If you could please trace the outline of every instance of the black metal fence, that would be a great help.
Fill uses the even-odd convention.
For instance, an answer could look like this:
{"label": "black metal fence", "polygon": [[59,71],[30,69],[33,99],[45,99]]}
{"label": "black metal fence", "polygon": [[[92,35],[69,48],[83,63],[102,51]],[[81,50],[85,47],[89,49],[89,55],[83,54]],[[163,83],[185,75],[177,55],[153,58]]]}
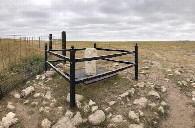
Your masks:
{"label": "black metal fence", "polygon": [[[137,43],[135,46],[135,50],[134,51],[122,50],[113,49],[97,48],[96,44],[95,42],[94,47],[96,50],[111,51],[116,51],[121,53],[111,54],[105,55],[92,57],[86,58],[75,58],[76,51],[79,51],[87,49],[85,48],[74,48],[74,46],[71,47],[71,49],[66,49],[66,41],[64,36],[66,36],[66,35],[62,33],[62,43],[63,49],[59,50],[53,50],[52,47],[52,38],[50,38],[49,45],[49,50],[47,44],[45,44],[45,71],[47,71],[48,67],[48,65],[53,69],[66,80],[70,83],[70,107],[73,108],[74,108],[75,104],[75,85],[81,83],[99,78],[103,78],[105,76],[111,75],[124,70],[130,68],[134,66],[135,68],[135,79],[138,80],[138,47]],[[110,71],[95,75],[79,79],[75,79],[75,63],[87,61],[91,61],[94,60],[103,60],[120,63],[127,64],[127,66],[121,68],[115,69],[117,70]],[[57,69],[52,63],[55,62],[66,62],[64,61],[69,61],[70,63],[70,74],[63,72]],[[114,60],[108,58],[110,58],[117,57],[125,55],[129,55],[127,54],[135,54],[135,62],[130,62],[126,61]],[[58,60],[48,60],[47,53],[48,55],[48,53],[57,57],[61,59]],[[68,57],[66,56],[66,52],[70,52],[70,57]],[[58,51],[62,51],[62,54],[59,54],[55,52]],[[52,37],[51,33],[50,36],[51,37]]]}

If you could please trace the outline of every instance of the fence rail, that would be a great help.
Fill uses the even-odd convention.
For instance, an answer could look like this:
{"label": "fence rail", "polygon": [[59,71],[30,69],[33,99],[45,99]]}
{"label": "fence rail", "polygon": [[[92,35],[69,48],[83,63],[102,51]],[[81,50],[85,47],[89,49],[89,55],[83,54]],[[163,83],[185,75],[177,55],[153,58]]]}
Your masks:
{"label": "fence rail", "polygon": [[[49,46],[49,51],[47,48],[47,44],[45,44],[45,71],[49,70],[48,69],[48,65],[53,69],[66,80],[69,82],[70,86],[70,107],[73,108],[75,107],[75,85],[81,83],[85,83],[83,82],[90,81],[96,79],[95,82],[96,82],[105,78],[107,78],[113,75],[114,75],[118,72],[132,67],[135,67],[135,79],[138,80],[138,47],[136,43],[135,47],[135,51],[120,50],[114,49],[97,48],[97,46],[95,42],[94,47],[96,50],[115,51],[121,52],[122,53],[110,54],[106,55],[98,56],[87,58],[75,58],[76,51],[80,50],[84,50],[87,48],[83,48],[75,49],[73,45],[70,49],[53,50],[52,47],[53,46]],[[103,60],[121,63],[128,64],[127,66],[111,71],[83,78],[79,79],[76,79],[75,76],[75,63],[87,61],[91,61],[94,60]],[[70,74],[66,73],[67,72],[64,73],[58,70],[52,63],[53,62],[58,62],[61,61],[69,61],[70,63]],[[135,62],[122,61],[118,60],[113,60],[107,58],[110,58],[116,57],[120,56],[127,55],[130,54],[135,54]],[[48,60],[47,55],[48,53],[53,55],[57,57],[63,59],[61,60]],[[50,33],[50,41],[49,45],[53,45],[52,44],[52,37]],[[63,54],[54,53],[54,51],[62,51]],[[68,57],[66,56],[66,52],[70,52],[70,57]],[[65,43],[67,42],[63,42],[61,43]],[[107,76],[109,76],[108,77],[104,77]]]}

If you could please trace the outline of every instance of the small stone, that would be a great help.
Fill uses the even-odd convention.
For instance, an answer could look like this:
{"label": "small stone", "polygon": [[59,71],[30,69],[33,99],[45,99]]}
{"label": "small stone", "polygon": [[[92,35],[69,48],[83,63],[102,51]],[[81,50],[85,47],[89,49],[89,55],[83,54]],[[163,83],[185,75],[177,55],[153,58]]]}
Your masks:
{"label": "small stone", "polygon": [[135,99],[133,103],[134,104],[138,104],[142,106],[143,106],[147,103],[147,99],[144,97],[139,98],[141,99]]}
{"label": "small stone", "polygon": [[108,107],[104,110],[107,112],[111,110],[111,107]]}
{"label": "small stone", "polygon": [[166,74],[169,76],[173,76],[173,74]]}
{"label": "small stone", "polygon": [[130,124],[129,128],[143,128],[143,126],[142,125],[134,124]]}
{"label": "small stone", "polygon": [[43,120],[41,124],[42,127],[45,128],[50,128],[51,127],[51,123],[47,118]]}
{"label": "small stone", "polygon": [[149,103],[149,106],[154,107],[157,105],[155,103],[151,103],[150,105]]}
{"label": "small stone", "polygon": [[20,95],[19,94],[15,94],[14,97],[18,99],[20,98]]}
{"label": "small stone", "polygon": [[82,106],[80,101],[76,101],[76,104],[77,108],[81,108]]}
{"label": "small stone", "polygon": [[[83,100],[83,96],[78,94],[75,94],[75,100],[78,101],[82,101]],[[66,100],[68,102],[70,102],[70,93],[68,93]]]}
{"label": "small stone", "polygon": [[81,116],[80,112],[77,112],[76,114],[71,120],[74,125],[80,125],[83,121],[82,117]]}
{"label": "small stone", "polygon": [[160,98],[160,96],[157,92],[152,90],[152,91],[149,92],[150,97],[151,96],[154,96],[158,98]]}
{"label": "small stone", "polygon": [[181,75],[181,74],[177,69],[175,72],[176,75]]}
{"label": "small stone", "polygon": [[107,128],[114,128],[118,126],[115,124],[108,124]]}
{"label": "small stone", "polygon": [[67,117],[71,119],[73,116],[73,112],[72,112],[69,110],[67,110],[65,114],[65,117]]}
{"label": "small stone", "polygon": [[65,116],[61,118],[60,118],[55,125],[52,126],[52,128],[76,128],[73,123],[70,119],[71,118],[69,118]]}
{"label": "small stone", "polygon": [[33,92],[35,91],[35,88],[32,86],[28,87],[27,88],[22,90],[21,93],[21,97],[25,98]]}
{"label": "small stone", "polygon": [[128,96],[129,94],[130,93],[126,91],[126,92],[118,96],[122,98]]}
{"label": "small stone", "polygon": [[51,91],[47,91],[47,92],[44,97],[49,100],[52,98],[51,93]]}
{"label": "small stone", "polygon": [[31,105],[36,105],[37,107],[38,103],[39,102],[32,102]]}
{"label": "small stone", "polygon": [[15,108],[16,107],[12,105],[12,102],[8,102],[7,108],[11,110],[14,110]]}
{"label": "small stone", "polygon": [[105,119],[105,113],[101,110],[97,110],[96,112],[92,114],[88,117],[89,123],[91,123],[93,125],[100,125]]}
{"label": "small stone", "polygon": [[161,90],[163,93],[166,92],[166,88],[163,86],[161,86]]}
{"label": "small stone", "polygon": [[145,66],[146,67],[142,67],[142,69],[147,70],[149,70],[149,67]]}
{"label": "small stone", "polygon": [[97,110],[98,110],[98,106],[92,106],[91,109],[92,113],[93,112]]}
{"label": "small stone", "polygon": [[121,115],[117,115],[115,116],[110,120],[115,123],[119,123],[123,121],[123,117]]}
{"label": "small stone", "polygon": [[192,100],[193,101],[195,102],[195,97],[193,97]]}
{"label": "small stone", "polygon": [[23,102],[23,104],[28,104],[29,102],[29,100],[25,100],[27,101]]}
{"label": "small stone", "polygon": [[8,128],[14,124],[16,124],[18,122],[18,118],[15,118],[15,113],[11,112],[10,112],[5,116],[7,117],[3,117],[1,122],[0,123],[0,128]]}
{"label": "small stone", "polygon": [[110,119],[113,115],[114,114],[110,113],[109,114],[107,117],[107,119]]}
{"label": "small stone", "polygon": [[181,80],[181,84],[185,86],[187,86],[187,82],[183,80],[182,82]]}
{"label": "small stone", "polygon": [[141,82],[136,85],[140,88],[143,88],[144,86],[144,82]]}
{"label": "small stone", "polygon": [[146,87],[153,88],[154,88],[154,84],[153,83],[147,82],[146,85]]}
{"label": "small stone", "polygon": [[138,112],[139,110],[139,115],[142,116],[145,114],[141,111],[139,109]]}
{"label": "small stone", "polygon": [[89,112],[90,108],[89,104],[88,106],[87,104],[85,107],[84,105],[84,111],[85,113]]}
{"label": "small stone", "polygon": [[33,96],[36,98],[40,96],[42,94],[38,93],[35,93]]}
{"label": "small stone", "polygon": [[112,101],[107,103],[109,103],[109,106],[111,106],[115,104],[116,102],[117,101]]}
{"label": "small stone", "polygon": [[160,112],[164,113],[164,109],[161,105],[158,109]]}
{"label": "small stone", "polygon": [[55,66],[58,68],[63,68],[64,64],[63,66],[63,63],[60,63]]}
{"label": "small stone", "polygon": [[167,105],[165,101],[161,101],[163,102],[159,103],[163,106]]}
{"label": "small stone", "polygon": [[129,115],[128,113],[129,118],[133,119],[138,122],[139,122],[139,116],[133,111],[129,111]]}
{"label": "small stone", "polygon": [[53,71],[46,71],[45,76],[46,78],[50,78],[54,76],[55,72]]}
{"label": "small stone", "polygon": [[90,98],[89,105],[90,106],[95,105],[97,103],[93,102]]}

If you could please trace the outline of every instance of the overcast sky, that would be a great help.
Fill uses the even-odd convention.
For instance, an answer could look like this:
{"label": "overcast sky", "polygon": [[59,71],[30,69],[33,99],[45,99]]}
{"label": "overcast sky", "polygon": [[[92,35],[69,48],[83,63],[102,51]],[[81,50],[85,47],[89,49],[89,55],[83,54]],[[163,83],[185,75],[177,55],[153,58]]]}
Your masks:
{"label": "overcast sky", "polygon": [[61,31],[66,31],[67,35],[67,40],[97,40],[101,41],[105,40],[109,41],[118,40],[122,41],[145,40],[195,40],[195,0],[0,0],[0,36],[11,35],[16,34],[30,36],[47,36],[50,32],[58,38],[61,36]]}

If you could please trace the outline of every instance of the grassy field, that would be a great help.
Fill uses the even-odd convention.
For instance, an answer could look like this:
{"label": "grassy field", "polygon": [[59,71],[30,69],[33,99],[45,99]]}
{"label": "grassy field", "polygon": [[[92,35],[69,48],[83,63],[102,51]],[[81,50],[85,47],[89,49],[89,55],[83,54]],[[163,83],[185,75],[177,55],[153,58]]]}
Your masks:
{"label": "grassy field", "polygon": [[[77,48],[93,47],[93,43],[97,43],[97,47],[103,48],[116,49],[133,50],[136,43],[139,45],[139,81],[134,81],[134,68],[129,69],[121,72],[116,76],[107,80],[101,81],[90,86],[85,86],[82,84],[76,85],[76,93],[84,96],[84,100],[81,101],[82,107],[73,109],[73,110],[69,108],[69,103],[66,102],[66,96],[69,92],[69,84],[56,73],[51,79],[37,79],[33,76],[28,82],[23,84],[2,99],[0,106],[0,118],[4,117],[10,110],[7,108],[7,104],[10,100],[16,108],[13,110],[20,121],[11,127],[41,127],[41,121],[46,118],[50,120],[53,126],[64,115],[67,110],[71,110],[73,113],[80,112],[83,119],[87,119],[92,112],[85,113],[83,110],[84,106],[88,103],[90,99],[96,102],[97,108],[104,111],[107,117],[110,113],[113,115],[105,120],[99,127],[128,127],[132,124],[142,125],[145,128],[186,127],[194,127],[195,117],[194,118],[195,112],[194,103],[192,100],[192,92],[195,91],[194,81],[192,80],[195,75],[195,42],[186,41],[186,42],[181,41],[175,42],[129,42],[98,42],[86,41],[88,42],[67,41],[67,48],[69,48],[73,45]],[[23,89],[29,86],[35,86],[35,93],[26,99],[17,99],[13,97],[13,93],[20,93],[22,89]],[[97,60],[97,67],[102,69],[111,70],[124,66],[120,64],[116,66],[113,63],[101,60]],[[144,97],[148,100],[146,106],[140,106],[133,103],[136,99],[142,98],[140,97]],[[50,90],[53,99],[49,100],[41,96],[37,98],[32,96],[36,93],[40,93],[44,95]],[[134,87],[135,91],[134,94],[129,94],[126,98],[118,99],[121,94]],[[134,55],[127,55],[125,56],[114,58],[118,60],[134,61]],[[139,115],[139,121],[137,121],[128,117],[128,111],[133,111]],[[88,120],[76,126],[82,128],[93,127]],[[115,123],[111,120],[116,115],[121,115],[123,118],[123,122]],[[41,107],[50,107],[50,113],[42,112],[38,112]],[[61,49],[61,41],[56,41],[53,45],[54,49]],[[148,93],[153,90],[160,95],[160,98],[153,97]],[[76,53],[76,58],[84,58],[84,51],[80,51]],[[115,52],[98,51],[98,56],[103,55],[110,54]],[[76,68],[80,69],[84,68],[84,62],[76,64]],[[168,104],[163,106],[164,112],[160,111],[159,107],[162,106],[162,101],[164,101]],[[117,102],[112,107],[107,104],[111,101]],[[66,72],[70,68],[66,66],[62,69]],[[179,84],[184,80],[188,85]],[[166,92],[162,91],[162,87],[166,87]],[[29,103],[25,104],[22,104],[29,99]],[[55,57],[49,56],[50,59],[55,59]],[[143,87],[138,86],[143,83]],[[39,104],[34,105],[34,101]],[[55,106],[50,105],[52,102]],[[110,107],[109,111],[105,110]],[[155,106],[151,106],[154,102]],[[62,110],[58,108],[62,106]],[[66,56],[69,56],[68,51]],[[44,73],[40,73],[41,76]],[[55,98],[56,102],[53,102]]]}

